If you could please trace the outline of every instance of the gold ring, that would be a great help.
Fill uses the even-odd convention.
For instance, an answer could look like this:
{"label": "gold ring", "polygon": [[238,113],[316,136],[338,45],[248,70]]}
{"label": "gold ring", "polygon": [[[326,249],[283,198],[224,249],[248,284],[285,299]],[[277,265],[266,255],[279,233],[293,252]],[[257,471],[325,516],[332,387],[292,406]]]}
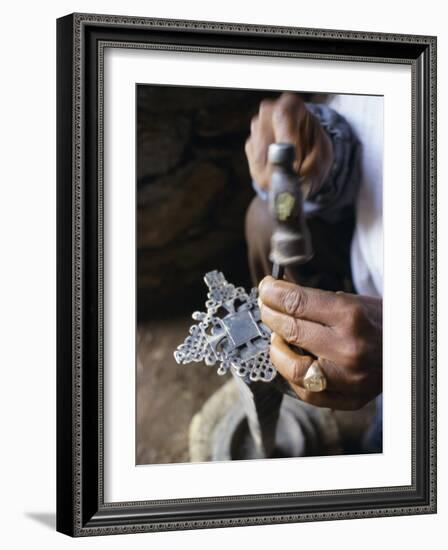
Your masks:
{"label": "gold ring", "polygon": [[325,390],[327,386],[327,381],[324,373],[322,369],[319,365],[317,360],[315,360],[308,369],[303,380],[303,385],[306,390],[312,392],[321,392]]}

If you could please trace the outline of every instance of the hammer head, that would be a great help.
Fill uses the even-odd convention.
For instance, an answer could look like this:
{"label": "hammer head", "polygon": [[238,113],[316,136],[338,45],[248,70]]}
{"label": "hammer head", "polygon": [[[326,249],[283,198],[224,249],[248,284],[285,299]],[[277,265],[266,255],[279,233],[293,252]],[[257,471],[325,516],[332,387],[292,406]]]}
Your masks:
{"label": "hammer head", "polygon": [[310,232],[307,226],[303,206],[303,199],[300,179],[293,169],[293,164],[296,159],[295,146],[290,143],[276,143],[270,145],[268,152],[268,160],[272,166],[272,172],[269,193],[269,207],[274,220],[274,229],[271,239],[271,247],[270,260],[275,264],[285,266],[302,264],[307,262],[313,257],[313,252]]}

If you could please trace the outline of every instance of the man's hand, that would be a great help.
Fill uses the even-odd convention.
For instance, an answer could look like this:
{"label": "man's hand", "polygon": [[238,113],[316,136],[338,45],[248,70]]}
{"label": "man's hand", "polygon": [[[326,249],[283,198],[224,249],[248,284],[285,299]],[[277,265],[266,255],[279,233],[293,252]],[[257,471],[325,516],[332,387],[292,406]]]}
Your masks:
{"label": "man's hand", "polygon": [[[315,405],[334,409],[351,410],[360,408],[379,394],[382,390],[382,300],[340,292],[336,293],[304,287],[267,277],[261,281],[259,288],[261,315],[262,320],[273,332],[270,354],[272,362],[302,400]],[[327,379],[327,390],[317,393],[306,391],[303,387],[303,379],[314,358],[310,355],[300,355],[289,345],[301,347],[315,356]]]}
{"label": "man's hand", "polygon": [[270,179],[270,166],[267,161],[267,154],[268,148],[271,143],[289,142],[295,145],[297,159],[295,168],[299,175],[304,178],[308,188],[314,192],[320,189],[331,167],[333,160],[333,153],[331,141],[321,124],[307,109],[304,103],[298,95],[291,93],[283,93],[278,100],[264,100],[260,103],[259,112],[251,121],[251,135],[246,142],[245,149],[250,171],[252,177],[261,188],[267,190]]}

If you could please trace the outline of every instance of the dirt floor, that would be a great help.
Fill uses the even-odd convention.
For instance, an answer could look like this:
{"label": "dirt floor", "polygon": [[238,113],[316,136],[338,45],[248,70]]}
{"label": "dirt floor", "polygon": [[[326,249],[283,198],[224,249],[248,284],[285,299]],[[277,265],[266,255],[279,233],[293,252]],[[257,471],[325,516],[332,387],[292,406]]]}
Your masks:
{"label": "dirt floor", "polygon": [[[216,372],[216,367],[208,367],[203,363],[179,365],[174,360],[173,353],[177,346],[184,341],[190,327],[194,322],[190,316],[180,316],[168,319],[152,320],[139,325],[137,337],[137,403],[136,464],[160,464],[186,462],[190,461],[188,446],[189,425],[193,417],[202,407],[208,398],[229,379],[229,375],[220,377]],[[334,417],[337,423],[345,453],[350,454],[360,452],[358,448],[362,435],[371,421],[375,408],[374,401],[359,411],[334,411]]]}
{"label": "dirt floor", "polygon": [[176,348],[187,336],[189,327],[194,323],[190,316],[148,322],[139,326],[137,340],[137,438],[136,460],[137,464],[177,463],[189,461],[188,444],[188,432],[191,419],[214,391],[224,384],[228,377],[217,375],[215,367],[208,367],[204,364],[177,365],[172,354]]}

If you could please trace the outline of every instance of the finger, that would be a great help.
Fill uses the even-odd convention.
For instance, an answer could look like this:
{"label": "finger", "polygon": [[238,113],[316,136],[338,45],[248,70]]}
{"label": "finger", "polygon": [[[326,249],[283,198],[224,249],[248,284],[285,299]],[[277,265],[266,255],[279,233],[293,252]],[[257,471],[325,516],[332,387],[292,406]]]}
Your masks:
{"label": "finger", "polygon": [[248,137],[245,143],[245,153],[248,160],[249,162],[252,158],[253,154],[253,147],[252,136]]}
{"label": "finger", "polygon": [[258,169],[264,169],[268,162],[268,148],[274,139],[270,128],[268,128],[261,124],[261,120],[257,119],[251,123],[251,132],[250,137],[252,161],[257,163]]}
{"label": "finger", "polygon": [[320,324],[294,318],[290,316],[272,309],[267,306],[262,304],[260,310],[262,322],[265,324],[288,343],[298,346],[317,356],[321,356],[325,358],[334,354],[334,350],[337,346],[335,333],[327,327]]}
{"label": "finger", "polygon": [[315,359],[308,355],[302,355],[295,353],[279,335],[273,333],[271,338],[270,357],[272,362],[277,370],[288,382],[291,387],[300,399],[315,406],[324,407],[340,410],[355,410],[363,406],[364,402],[360,397],[359,392],[352,392],[348,386],[345,390],[338,390],[340,380],[338,378],[338,370],[333,368],[335,365],[324,360],[319,359],[319,363],[327,379],[327,388],[322,392],[311,392],[303,388],[303,380],[309,368]]}
{"label": "finger", "polygon": [[258,149],[263,150],[267,161],[267,150],[270,144],[274,142],[275,139],[272,127],[272,117],[262,116],[261,114],[252,120],[251,129],[251,134]]}
{"label": "finger", "polygon": [[266,159],[262,157],[258,156],[254,153],[254,149],[257,150],[254,146],[252,136],[246,140],[245,145],[245,153],[247,158],[249,171],[251,177],[261,189],[268,189],[270,180],[269,175],[269,171],[266,170]]}
{"label": "finger", "polygon": [[278,280],[268,276],[263,279],[259,286],[259,296],[263,304],[277,311],[293,317],[323,324],[330,327],[335,325],[339,319],[344,313],[344,307],[346,298],[333,292],[325,291],[301,286],[282,280]]}
{"label": "finger", "polygon": [[265,99],[260,102],[258,115],[262,123],[268,123],[269,126],[272,126],[272,113],[274,108],[275,100]]}
{"label": "finger", "polygon": [[275,367],[285,379],[294,384],[299,386],[303,386],[303,378],[314,360],[314,358],[308,355],[301,355],[293,351],[289,345],[277,334],[273,333],[271,340],[270,353],[271,360]]}
{"label": "finger", "polygon": [[250,129],[250,131],[252,135],[256,133],[258,129],[259,123],[259,118],[256,114],[251,120]]}
{"label": "finger", "polygon": [[309,177],[312,172],[315,172],[314,176],[324,180],[327,175],[328,171],[331,166],[331,160],[333,153],[333,149],[331,140],[326,132],[320,127],[320,123],[317,121],[313,121],[314,127],[312,133],[312,138],[310,138],[311,130],[308,130],[308,136],[309,146],[300,168],[300,175],[304,177]]}
{"label": "finger", "polygon": [[272,121],[274,134],[276,142],[287,142],[295,144],[298,149],[300,135],[299,130],[300,116],[305,108],[304,103],[298,95],[291,93],[284,93],[276,103],[272,113]]}
{"label": "finger", "polygon": [[321,357],[316,359],[310,355],[302,355],[293,349],[277,333],[272,333],[270,352],[270,357],[272,362],[276,368],[288,382],[304,389],[303,379],[313,362],[317,361],[324,373],[327,381],[327,387],[326,391],[330,390],[344,395],[346,399],[352,399],[358,391],[356,387],[352,387],[351,381],[347,377],[343,369],[339,368],[338,365]]}

